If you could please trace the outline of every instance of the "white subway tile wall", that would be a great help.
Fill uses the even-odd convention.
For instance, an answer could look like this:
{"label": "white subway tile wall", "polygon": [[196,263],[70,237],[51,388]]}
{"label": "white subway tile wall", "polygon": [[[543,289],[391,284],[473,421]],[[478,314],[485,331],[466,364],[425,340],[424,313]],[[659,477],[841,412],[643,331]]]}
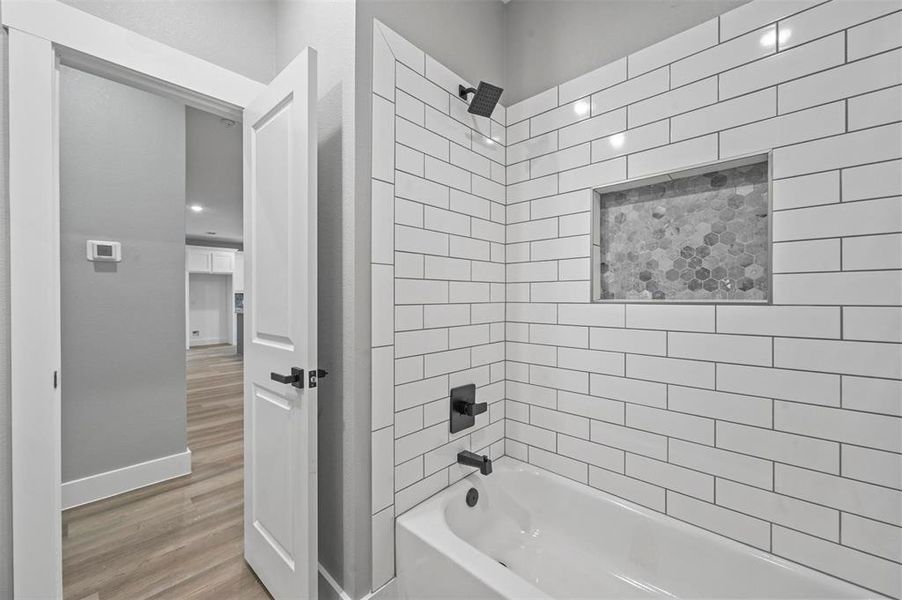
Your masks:
{"label": "white subway tile wall", "polygon": [[[831,573],[878,592],[899,598],[902,441],[902,262],[902,95],[902,2],[886,2],[754,1],[686,32],[630,56],[618,61],[519,104],[529,109],[509,114],[508,127],[523,132],[508,153],[508,168],[519,173],[507,196],[507,445],[510,455],[742,542]],[[774,306],[590,304],[590,189],[625,179],[773,149]],[[576,114],[576,104],[591,96],[591,119]],[[589,166],[582,146],[590,143]]]}
{"label": "white subway tile wall", "polygon": [[[394,577],[394,517],[473,471],[456,465],[456,453],[464,449],[500,457],[504,450],[505,243],[506,239],[505,170],[505,109],[499,105],[490,119],[470,115],[456,93],[460,78],[377,21],[374,27],[373,142],[371,265],[372,279],[372,468],[373,590]],[[448,432],[449,389],[469,383],[477,384],[477,400],[489,403],[489,411],[477,417],[476,427],[454,435]],[[537,163],[537,170],[557,171],[554,156]],[[545,116],[549,128],[556,129],[570,120]],[[557,262],[548,280],[557,281]],[[562,155],[560,164],[569,164],[574,159]]]}
{"label": "white subway tile wall", "polygon": [[[372,506],[381,541],[393,543],[384,523],[386,509],[398,514],[458,479],[464,473],[450,463],[457,448],[507,455],[894,598],[902,597],[902,267],[902,33],[900,0],[754,0],[732,12],[514,105],[492,127],[501,133],[493,154],[477,143],[477,129],[456,119],[460,104],[442,80],[430,81],[430,59],[392,33],[384,36],[398,61],[394,73],[374,57],[374,71],[399,82],[374,82],[375,93],[396,107],[395,139],[374,140],[374,151],[394,152],[393,180],[381,180],[373,210],[386,205],[386,186],[394,188],[394,235],[373,235],[374,256],[392,256],[393,264],[374,259],[374,309],[393,326],[374,325],[374,370],[394,356],[394,419],[374,418],[374,427],[393,427],[395,457],[374,461],[374,477],[392,478],[393,485],[374,485],[374,496],[394,507]],[[591,189],[627,179],[773,149],[773,306],[591,304]],[[474,433],[455,438],[447,434],[448,387],[473,379],[493,408]],[[386,374],[374,379],[374,410],[388,407]],[[373,585],[391,575],[383,557]],[[389,276],[395,286],[376,287]],[[380,157],[379,173],[390,171]]]}

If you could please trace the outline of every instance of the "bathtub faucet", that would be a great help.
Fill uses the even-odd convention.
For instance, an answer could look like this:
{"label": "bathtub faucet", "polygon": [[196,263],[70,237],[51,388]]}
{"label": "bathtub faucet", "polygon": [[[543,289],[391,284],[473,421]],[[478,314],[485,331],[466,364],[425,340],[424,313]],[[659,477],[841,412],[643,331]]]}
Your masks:
{"label": "bathtub faucet", "polygon": [[477,467],[482,475],[488,475],[492,473],[492,461],[487,455],[479,455],[469,451],[460,451],[457,456],[457,462],[463,465],[473,467]]}

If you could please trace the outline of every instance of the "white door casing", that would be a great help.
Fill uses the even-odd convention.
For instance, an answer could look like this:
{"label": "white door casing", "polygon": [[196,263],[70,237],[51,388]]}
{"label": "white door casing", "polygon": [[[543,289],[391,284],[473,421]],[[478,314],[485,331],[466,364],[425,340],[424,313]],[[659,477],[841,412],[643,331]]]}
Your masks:
{"label": "white door casing", "polygon": [[[281,72],[258,98],[249,103],[244,112],[244,245],[247,268],[245,275],[245,558],[276,599],[316,598],[317,572],[317,395],[309,374],[317,369],[317,310],[316,63],[316,52],[308,47]],[[277,382],[270,374],[291,375],[293,368],[305,371],[296,384]]]}
{"label": "white door casing", "polygon": [[11,379],[12,485],[14,594],[16,598],[53,598],[62,596],[60,408],[60,390],[54,379],[60,363],[59,259],[57,81],[56,56],[49,41],[11,28],[9,32],[10,240]]}

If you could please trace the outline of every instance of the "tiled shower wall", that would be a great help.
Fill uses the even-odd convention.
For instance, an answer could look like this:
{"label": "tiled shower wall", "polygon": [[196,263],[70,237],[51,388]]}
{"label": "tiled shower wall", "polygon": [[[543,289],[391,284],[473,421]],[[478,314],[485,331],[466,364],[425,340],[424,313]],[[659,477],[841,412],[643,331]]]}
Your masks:
{"label": "tiled shower wall", "polygon": [[[460,448],[508,454],[679,519],[898,598],[902,558],[902,72],[902,1],[756,0],[732,12],[496,113],[493,121],[472,119],[456,96],[458,78],[380,23],[374,36],[373,268],[373,523],[374,589],[394,575],[394,517],[465,475],[453,462]],[[590,190],[612,182],[773,149],[773,306],[610,304],[590,303]],[[492,409],[461,437],[453,439],[447,432],[448,389],[473,380]]]}
{"label": "tiled shower wall", "polygon": [[[902,384],[902,49],[902,3],[895,1],[757,1],[507,108],[506,447],[507,454],[693,524],[894,597],[902,596]],[[773,306],[625,304],[590,304],[590,210],[593,186],[773,149]]]}
{"label": "tiled shower wall", "polygon": [[[374,25],[372,232],[372,360],[373,400],[372,442],[373,588],[377,588],[394,576],[394,517],[473,471],[457,467],[455,454],[464,448],[499,458],[504,449],[505,139],[503,107],[496,109],[492,120],[471,116],[457,93],[461,79],[379,22]],[[477,401],[489,403],[489,410],[477,417],[475,427],[454,435],[449,434],[449,388],[470,383],[477,384]]]}

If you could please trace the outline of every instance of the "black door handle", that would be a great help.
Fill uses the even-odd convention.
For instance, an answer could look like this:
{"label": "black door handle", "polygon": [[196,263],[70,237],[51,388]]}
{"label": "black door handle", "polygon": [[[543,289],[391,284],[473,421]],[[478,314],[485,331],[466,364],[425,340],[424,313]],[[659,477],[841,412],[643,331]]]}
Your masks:
{"label": "black door handle", "polygon": [[304,387],[304,370],[296,367],[291,367],[291,375],[285,375],[274,372],[271,372],[271,380],[284,384],[289,384],[296,388],[303,389]]}

